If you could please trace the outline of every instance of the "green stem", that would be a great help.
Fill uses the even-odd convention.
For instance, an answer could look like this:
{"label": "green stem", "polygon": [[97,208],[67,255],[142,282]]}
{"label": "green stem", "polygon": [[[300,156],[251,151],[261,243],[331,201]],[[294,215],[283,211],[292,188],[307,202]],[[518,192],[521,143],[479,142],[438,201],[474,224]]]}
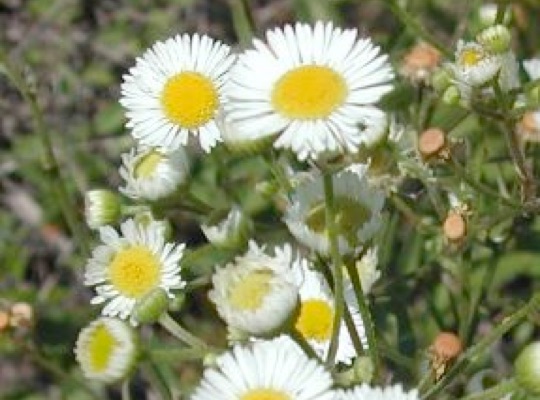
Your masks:
{"label": "green stem", "polygon": [[122,400],[131,400],[130,390],[130,386],[129,379],[126,378],[123,382],[122,385],[121,394],[122,392]]}
{"label": "green stem", "polygon": [[176,338],[194,348],[202,350],[208,350],[208,345],[203,341],[189,332],[185,329],[178,323],[167,313],[163,313],[159,320],[159,322],[163,328],[164,328]]}
{"label": "green stem", "polygon": [[232,16],[233,24],[234,29],[239,41],[242,45],[246,45],[251,42],[253,35],[253,27],[254,25],[251,14],[249,12],[249,2],[245,0],[229,0],[229,4]]}
{"label": "green stem", "polygon": [[160,395],[160,398],[164,400],[172,400],[172,395],[166,380],[156,364],[152,360],[148,360],[143,366],[143,370],[144,369],[152,386],[156,388]]}
{"label": "green stem", "polygon": [[326,362],[330,367],[334,365],[335,357],[337,353],[339,334],[343,315],[344,303],[342,261],[338,246],[337,227],[335,221],[335,210],[332,173],[325,172],[323,176],[325,200],[325,218],[330,244],[330,248],[332,263],[332,273],[334,285],[334,297],[335,301],[331,340]]}
{"label": "green stem", "polygon": [[467,351],[460,357],[449,371],[445,374],[441,380],[421,397],[421,400],[433,399],[452,382],[454,378],[458,376],[466,367],[481,357],[490,346],[499,339],[507,332],[527,317],[530,312],[540,306],[540,293],[538,293],[527,303],[512,314],[507,317],[478,343]]}
{"label": "green stem", "polygon": [[517,390],[519,386],[515,379],[509,379],[498,384],[482,392],[474,393],[462,398],[461,400],[495,400],[502,399],[507,394],[513,393]]}
{"label": "green stem", "polygon": [[352,265],[347,264],[348,273],[353,286],[360,313],[366,333],[368,345],[367,351],[374,367],[374,377],[377,377],[380,365],[378,350],[378,344],[377,342],[374,324],[369,310],[365,296],[363,292],[357,269]]}
{"label": "green stem", "polygon": [[448,48],[443,45],[426,30],[421,26],[419,22],[415,20],[413,16],[409,14],[406,10],[401,7],[396,0],[389,0],[384,2],[389,8],[394,15],[409,29],[414,33],[414,35],[421,38],[425,41],[429,43],[434,47],[438,49],[445,57],[450,58],[452,57],[452,53]]}
{"label": "green stem", "polygon": [[43,168],[49,178],[49,185],[59,205],[64,218],[68,226],[76,241],[86,255],[90,254],[85,228],[81,225],[74,206],[70,200],[69,191],[62,176],[60,167],[54,151],[52,136],[44,121],[43,113],[40,107],[35,93],[29,86],[23,76],[10,63],[7,58],[0,52],[0,64],[3,65],[5,74],[18,91],[29,106],[31,111],[34,128],[41,139],[44,151]]}

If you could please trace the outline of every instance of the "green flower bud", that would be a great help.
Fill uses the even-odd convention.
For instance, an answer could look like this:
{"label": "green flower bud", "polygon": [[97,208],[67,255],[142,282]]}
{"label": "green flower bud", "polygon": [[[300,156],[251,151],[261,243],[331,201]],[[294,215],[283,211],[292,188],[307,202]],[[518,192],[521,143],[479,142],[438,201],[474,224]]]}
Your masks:
{"label": "green flower bud", "polygon": [[527,105],[531,107],[540,107],[540,87],[538,84],[527,90],[526,95],[527,101]]}
{"label": "green flower bud", "polygon": [[201,225],[202,230],[209,242],[220,248],[233,249],[241,247],[247,242],[252,226],[252,222],[242,211],[238,206],[233,206],[231,210],[223,216],[223,212],[216,212],[212,214],[206,224]]}
{"label": "green flower bud", "polygon": [[529,344],[522,350],[515,362],[515,373],[516,379],[522,388],[532,395],[540,395],[540,341]]}
{"label": "green flower bud", "polygon": [[87,225],[93,230],[105,225],[115,224],[120,219],[121,213],[121,205],[120,200],[117,194],[108,190],[102,189],[95,190],[86,191],[84,200],[85,206],[85,217]]}
{"label": "green flower bud", "polygon": [[167,309],[169,304],[169,298],[166,292],[161,288],[156,288],[137,301],[134,308],[134,316],[137,321],[144,324],[150,324],[156,322]]}
{"label": "green flower bud", "polygon": [[506,26],[502,25],[496,25],[487,28],[481,32],[477,36],[477,41],[483,46],[490,52],[494,54],[500,54],[505,52],[509,50],[510,46],[511,38],[511,34],[509,30]]}
{"label": "green flower bud", "polygon": [[364,383],[369,383],[373,379],[374,371],[373,363],[371,361],[369,357],[362,356],[357,358],[356,359],[352,366],[347,369],[336,374],[335,377],[336,382],[341,386],[347,387],[356,385]]}
{"label": "green flower bud", "polygon": [[442,99],[444,103],[451,105],[455,105],[459,104],[461,97],[459,90],[456,86],[452,85],[451,85],[444,91]]}
{"label": "green flower bud", "polygon": [[432,86],[436,91],[441,93],[445,91],[451,84],[451,76],[447,70],[442,68],[436,71],[432,76],[431,81]]}
{"label": "green flower bud", "polygon": [[153,215],[151,211],[147,210],[142,212],[137,213],[134,217],[134,220],[139,224],[143,226],[148,226],[152,222],[158,222],[160,225],[160,227],[163,231],[164,236],[167,240],[171,239],[173,232],[172,226],[168,220],[156,220]]}

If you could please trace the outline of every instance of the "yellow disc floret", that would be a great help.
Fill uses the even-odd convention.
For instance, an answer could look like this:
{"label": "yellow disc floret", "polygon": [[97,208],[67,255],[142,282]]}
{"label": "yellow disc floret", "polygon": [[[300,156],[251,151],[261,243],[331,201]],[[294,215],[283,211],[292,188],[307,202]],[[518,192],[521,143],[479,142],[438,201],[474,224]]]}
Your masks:
{"label": "yellow disc floret", "polygon": [[232,306],[240,310],[253,311],[259,308],[263,303],[265,297],[267,296],[271,289],[271,285],[270,281],[274,276],[274,272],[265,268],[252,271],[230,287],[229,292],[229,300]]}
{"label": "yellow disc floret", "polygon": [[484,54],[477,49],[473,48],[467,48],[469,49],[464,49],[459,56],[459,60],[460,64],[467,67],[471,67],[475,66],[484,59]]}
{"label": "yellow disc floret", "polygon": [[119,291],[124,296],[132,298],[139,298],[157,286],[160,280],[160,262],[157,256],[152,253],[146,246],[137,245],[136,246],[128,247],[119,251],[114,257],[109,267],[109,275],[111,283],[115,289]]}
{"label": "yellow disc floret", "polygon": [[239,398],[242,400],[291,400],[290,396],[283,392],[272,389],[255,389],[247,392]]}
{"label": "yellow disc floret", "polygon": [[173,76],[166,82],[161,95],[161,103],[164,113],[171,122],[183,128],[190,129],[195,129],[203,126],[213,118],[219,106],[219,100],[218,93],[214,84],[210,79],[199,73],[186,71]]}
{"label": "yellow disc floret", "polygon": [[88,344],[87,351],[89,363],[89,367],[95,372],[99,373],[104,371],[109,367],[111,358],[115,349],[119,345],[117,341],[106,325],[100,323],[91,334]]}
{"label": "yellow disc floret", "polygon": [[319,342],[323,342],[329,340],[332,334],[333,316],[333,310],[331,306],[327,301],[319,299],[311,299],[302,302],[299,315],[295,325],[296,328],[306,340],[314,340]]}
{"label": "yellow disc floret", "polygon": [[147,178],[155,172],[156,168],[163,159],[164,157],[162,154],[156,151],[152,151],[147,154],[140,159],[135,166],[134,173],[135,177],[140,178]]}
{"label": "yellow disc floret", "polygon": [[343,104],[348,92],[344,78],[329,67],[323,66],[312,65],[308,66],[302,66],[291,70],[286,73],[276,82],[271,95],[272,104],[279,113],[288,118],[306,120],[325,118],[329,116],[335,109]]}

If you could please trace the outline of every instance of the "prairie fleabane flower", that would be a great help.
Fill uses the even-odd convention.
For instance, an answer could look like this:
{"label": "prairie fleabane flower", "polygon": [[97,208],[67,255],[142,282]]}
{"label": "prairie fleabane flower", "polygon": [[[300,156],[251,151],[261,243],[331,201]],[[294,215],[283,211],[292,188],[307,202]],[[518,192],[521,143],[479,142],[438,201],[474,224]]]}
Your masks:
{"label": "prairie fleabane flower", "polygon": [[501,60],[496,56],[492,54],[483,46],[475,42],[466,42],[459,40],[455,54],[456,62],[450,66],[455,75],[455,77],[459,82],[472,87],[478,87],[484,85],[495,76],[501,67]]}
{"label": "prairie fleabane flower", "polygon": [[330,374],[314,360],[308,358],[289,337],[280,337],[270,341],[259,341],[247,346],[237,346],[217,359],[217,369],[210,368],[205,371],[201,382],[192,396],[190,400],[213,400],[217,399],[240,400],[332,400],[334,395],[330,389],[332,382]]}
{"label": "prairie fleabane flower", "polygon": [[132,135],[144,145],[174,150],[187,143],[190,134],[195,136],[203,149],[208,152],[220,140],[220,132],[216,123],[216,117],[220,114],[223,101],[223,87],[228,78],[228,72],[235,59],[230,53],[229,47],[204,35],[196,34],[192,36],[185,34],[170,38],[163,42],[158,42],[137,60],[135,65],[123,78],[121,104],[127,109],[128,127],[132,129]]}
{"label": "prairie fleabane flower", "polygon": [[324,152],[355,152],[364,139],[363,131],[360,125],[366,125],[375,118],[380,118],[383,112],[372,105],[392,89],[390,82],[394,77],[386,55],[379,55],[379,48],[373,45],[370,39],[357,39],[357,30],[336,28],[330,23],[317,22],[314,26],[299,23],[268,31],[266,35],[267,44],[257,39],[253,43],[255,49],[248,50],[240,56],[231,76],[231,83],[227,88],[228,100],[225,106],[229,117],[239,129],[252,135],[252,139],[278,134],[274,147],[292,149],[300,159],[313,158]]}
{"label": "prairie fleabane flower", "polygon": [[122,155],[123,164],[118,171],[126,184],[118,189],[126,196],[135,199],[139,199],[156,200],[167,196],[171,194],[186,180],[189,170],[189,165],[186,153],[182,148],[176,150],[168,153],[163,152],[156,148],[137,149],[133,149],[128,153]]}
{"label": "prairie fleabane flower", "polygon": [[78,338],[74,351],[85,378],[99,380],[105,382],[112,382],[124,378],[130,371],[135,363],[137,355],[137,339],[132,329],[127,324],[120,320],[112,318],[101,318],[92,322],[80,332]]}
{"label": "prairie fleabane flower", "polygon": [[418,400],[419,398],[418,392],[416,389],[409,392],[404,391],[401,385],[394,385],[383,388],[377,387],[371,387],[365,384],[348,390],[339,390],[336,394],[335,400]]}
{"label": "prairie fleabane flower", "polygon": [[100,189],[87,191],[84,198],[85,210],[85,219],[88,226],[92,229],[96,229],[102,226],[116,223],[121,215],[121,204],[118,195],[108,190]]}
{"label": "prairie fleabane flower", "polygon": [[254,335],[260,335],[272,332],[281,327],[297,305],[298,289],[291,274],[291,268],[294,260],[291,248],[287,246],[274,249],[275,256],[266,255],[263,248],[259,248],[254,242],[250,242],[248,252],[224,267],[217,269],[212,279],[213,287],[209,294],[209,298],[216,306],[218,313],[226,322],[230,328]]}
{"label": "prairie fleabane flower", "polygon": [[[334,297],[323,276],[319,273],[308,268],[308,263],[303,261],[295,263],[295,275],[299,288],[300,302],[299,313],[295,323],[295,328],[313,348],[321,358],[325,359],[329,350],[333,327],[334,309]],[[348,330],[344,322],[341,323],[336,358],[337,362],[349,363],[357,354]],[[355,328],[364,347],[368,344],[362,320],[357,309],[351,306],[351,301],[347,297],[346,304],[351,314]]]}
{"label": "prairie fleabane flower", "polygon": [[165,242],[163,227],[158,222],[150,222],[144,226],[130,219],[120,225],[121,236],[113,227],[104,227],[99,230],[100,238],[103,243],[93,250],[92,256],[87,263],[85,271],[85,285],[94,286],[97,294],[92,300],[92,304],[106,304],[102,311],[103,315],[116,316],[126,320],[129,316],[133,324],[137,322],[131,313],[137,301],[156,288],[161,288],[166,291],[169,297],[173,297],[171,289],[182,288],[185,283],[181,280],[179,262],[183,254],[184,244],[178,245]]}
{"label": "prairie fleabane flower", "polygon": [[[381,212],[384,202],[384,196],[382,192],[370,186],[366,178],[367,166],[358,164],[356,168],[350,168],[341,172],[334,177],[334,192],[336,208],[336,223],[338,227],[338,242],[340,251],[344,254],[352,253],[360,249],[377,231],[381,222]],[[298,241],[322,254],[329,254],[329,241],[325,221],[325,206],[322,176],[314,176],[311,180],[303,183],[298,187],[293,196],[285,215],[284,220],[290,231]]]}

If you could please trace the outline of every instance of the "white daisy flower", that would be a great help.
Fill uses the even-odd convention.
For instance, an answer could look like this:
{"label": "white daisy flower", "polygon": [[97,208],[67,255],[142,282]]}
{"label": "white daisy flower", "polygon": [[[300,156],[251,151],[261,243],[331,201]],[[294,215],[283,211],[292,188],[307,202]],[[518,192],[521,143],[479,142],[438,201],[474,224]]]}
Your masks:
{"label": "white daisy flower", "polygon": [[533,80],[540,79],[540,58],[535,58],[531,59],[525,60],[523,62],[523,66],[525,70],[528,75],[530,80]]}
{"label": "white daisy flower", "polygon": [[[295,264],[294,273],[299,290],[300,300],[300,311],[295,323],[295,328],[313,348],[321,359],[326,359],[329,349],[332,335],[334,312],[334,297],[322,274],[310,269],[306,260],[301,260]],[[344,321],[342,321],[339,333],[336,361],[350,364],[351,359],[358,355],[354,347],[353,341]],[[345,300],[352,317],[358,335],[363,347],[367,348],[367,339],[361,317],[357,308],[353,306],[352,298],[348,296]]]}
{"label": "white daisy flower", "polygon": [[418,392],[416,389],[409,392],[404,391],[401,385],[395,385],[383,388],[377,387],[371,387],[365,384],[351,389],[337,391],[334,400],[419,400]]}
{"label": "white daisy flower", "polygon": [[[336,209],[336,223],[338,227],[338,243],[340,252],[347,254],[359,251],[366,242],[373,237],[381,225],[381,213],[384,203],[384,195],[382,191],[371,187],[366,177],[367,165],[359,164],[341,172],[334,177],[334,193]],[[329,254],[330,245],[325,223],[325,204],[323,182],[322,176],[317,175],[307,182],[300,185],[293,194],[292,201],[285,213],[284,220],[290,231],[298,241],[322,254]]]}
{"label": "white daisy flower", "polygon": [[96,229],[102,226],[116,223],[121,215],[121,204],[117,195],[109,190],[101,189],[94,190],[86,191],[84,198],[85,210],[85,219],[88,226],[92,229]]}
{"label": "white daisy flower", "polygon": [[106,303],[101,314],[108,316],[117,316],[122,319],[130,318],[133,325],[137,323],[132,314],[133,309],[137,301],[156,288],[161,288],[172,298],[171,290],[182,288],[186,283],[181,279],[179,262],[182,257],[184,248],[183,244],[177,245],[165,242],[163,226],[157,222],[150,222],[144,225],[129,219],[120,225],[120,234],[110,226],[103,227],[99,229],[100,238],[103,244],[94,249],[85,269],[85,285],[94,286],[97,294],[92,300],[92,304],[99,304]]}
{"label": "white daisy flower", "polygon": [[501,67],[501,58],[490,53],[481,45],[475,42],[465,42],[460,40],[457,45],[457,49],[455,55],[455,63],[451,64],[450,67],[459,83],[462,83],[471,87],[479,87],[485,84],[495,76]]}
{"label": "white daisy flower", "polygon": [[205,370],[202,380],[192,396],[191,400],[316,400],[332,400],[334,395],[330,388],[333,382],[330,374],[313,359],[309,359],[291,339],[286,337],[280,337],[270,341],[259,341],[247,346],[238,345],[217,359],[217,368],[209,368]]}
{"label": "white daisy flower", "polygon": [[157,148],[141,148],[137,149],[133,149],[128,153],[122,154],[122,160],[123,164],[118,171],[126,183],[118,189],[125,195],[134,199],[139,199],[156,200],[167,196],[173,193],[186,179],[189,172],[189,164],[185,151],[181,148],[169,153],[162,152]]}
{"label": "white daisy flower", "polygon": [[266,254],[263,247],[258,247],[256,243],[251,241],[247,253],[222,268],[218,268],[212,278],[213,287],[209,294],[209,298],[216,306],[218,313],[226,322],[231,329],[255,335],[261,335],[272,332],[281,327],[297,305],[298,288],[290,271],[294,262],[292,250],[288,245],[281,248],[275,247],[273,256]]}
{"label": "white daisy flower", "polygon": [[123,78],[121,104],[126,108],[128,121],[127,126],[132,129],[132,135],[144,145],[172,150],[187,144],[189,134],[195,136],[206,153],[222,138],[215,119],[220,115],[224,98],[223,87],[228,78],[228,72],[235,59],[228,46],[205,35],[189,35],[185,34],[176,36],[155,44],[136,60],[136,64]]}
{"label": "white daisy flower", "polygon": [[245,243],[250,227],[250,222],[239,207],[235,204],[225,217],[225,218],[214,224],[202,224],[201,228],[208,241],[218,247],[229,248],[235,248]]}
{"label": "white daisy flower", "polygon": [[126,377],[133,367],[137,357],[138,352],[137,339],[131,327],[122,321],[114,318],[101,318],[90,323],[87,327],[83,328],[79,334],[74,351],[77,360],[82,370],[83,374],[86,378],[102,381],[108,383],[116,381]]}
{"label": "white daisy flower", "polygon": [[255,48],[247,51],[240,56],[231,76],[231,84],[227,86],[228,101],[226,105],[227,115],[245,135],[250,134],[253,140],[266,136],[279,134],[273,145],[278,148],[288,148],[294,151],[300,159],[315,158],[323,152],[355,152],[365,139],[363,126],[374,118],[379,118],[384,113],[373,105],[392,89],[393,73],[385,55],[380,55],[380,49],[367,38],[359,39],[357,30],[336,28],[330,23],[317,22],[314,26],[299,23],[268,31],[266,35],[266,43],[256,39],[252,42]]}

